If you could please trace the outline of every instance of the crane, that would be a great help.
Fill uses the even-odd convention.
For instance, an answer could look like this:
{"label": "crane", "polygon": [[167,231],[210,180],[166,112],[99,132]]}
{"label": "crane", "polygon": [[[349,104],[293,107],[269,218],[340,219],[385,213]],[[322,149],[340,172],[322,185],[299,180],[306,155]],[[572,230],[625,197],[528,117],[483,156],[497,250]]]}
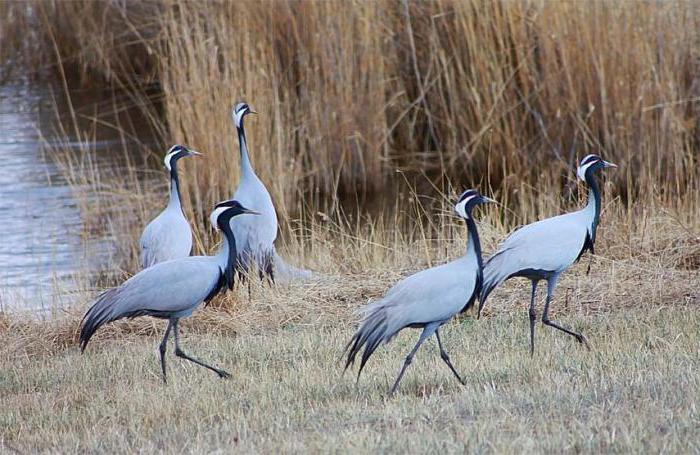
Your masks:
{"label": "crane", "polygon": [[147,268],[164,261],[186,257],[190,255],[192,247],[192,235],[190,226],[184,215],[181,202],[179,178],[177,168],[177,162],[182,158],[192,156],[201,156],[201,153],[181,145],[175,145],[169,149],[164,159],[164,163],[170,174],[170,197],[168,205],[161,213],[146,226],[140,238],[140,260],[142,268]]}
{"label": "crane", "polygon": [[169,335],[173,330],[175,341],[175,355],[179,357],[214,371],[222,378],[226,378],[230,375],[223,370],[209,365],[186,354],[180,347],[179,338],[179,320],[192,314],[201,303],[209,300],[225,287],[232,288],[234,279],[237,252],[236,241],[229,224],[231,219],[242,214],[258,214],[241,205],[238,201],[232,200],[216,204],[210,218],[212,225],[223,232],[225,241],[217,254],[213,256],[195,256],[176,259],[159,263],[136,274],[120,285],[102,293],[86,313],[81,323],[80,344],[83,352],[95,332],[105,324],[124,318],[133,318],[141,316],[149,316],[169,321],[159,349],[163,381],[166,382],[166,368],[165,357]]}
{"label": "crane", "polygon": [[277,236],[278,222],[276,212],[269,193],[265,186],[255,173],[250,160],[244,124],[244,117],[249,114],[257,114],[244,101],[235,105],[232,112],[232,117],[237,130],[240,153],[240,180],[233,197],[245,206],[261,214],[257,217],[249,217],[235,218],[231,220],[231,228],[238,242],[238,257],[240,269],[245,272],[250,271],[252,265],[256,266],[261,278],[266,277],[274,283],[274,274],[273,265],[276,252],[274,244]]}
{"label": "crane", "polygon": [[390,289],[382,299],[366,306],[360,310],[363,318],[358,329],[346,346],[347,358],[345,369],[352,365],[364,346],[358,374],[358,380],[367,361],[380,344],[388,342],[402,330],[406,328],[421,328],[422,332],[416,344],[407,356],[390,392],[393,395],[419,347],[426,339],[435,334],[442,359],[460,383],[465,383],[451,362],[449,356],[443,347],[439,332],[439,328],[453,317],[471,307],[480,293],[482,281],[482,260],[480,243],[476,225],[472,217],[472,210],[477,205],[494,201],[481,195],[473,188],[462,193],[455,206],[456,213],[466,221],[468,232],[467,250],[465,255],[451,262],[421,271],[402,280]]}
{"label": "crane", "polygon": [[549,307],[559,277],[589,249],[593,254],[601,208],[601,197],[595,174],[603,169],[618,166],[603,160],[597,155],[589,154],[581,160],[577,170],[577,177],[587,184],[589,191],[587,204],[583,209],[532,223],[513,232],[487,261],[484,267],[484,284],[481,291],[478,315],[480,316],[489,295],[498,285],[513,277],[523,277],[531,280],[531,299],[529,309],[530,331],[530,353],[534,355],[535,324],[536,320],[535,300],[538,282],[543,280],[547,281],[547,295],[542,317],[543,324],[552,327],[570,335],[590,349],[588,342],[583,335],[570,330],[549,319]]}

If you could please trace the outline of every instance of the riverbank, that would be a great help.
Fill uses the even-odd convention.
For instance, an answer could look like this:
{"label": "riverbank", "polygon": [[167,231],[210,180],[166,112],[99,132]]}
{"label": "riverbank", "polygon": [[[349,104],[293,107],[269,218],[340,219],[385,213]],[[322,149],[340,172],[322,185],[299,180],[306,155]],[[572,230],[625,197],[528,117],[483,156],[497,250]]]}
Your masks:
{"label": "riverbank", "polygon": [[[208,222],[212,205],[234,194],[239,174],[237,137],[229,115],[232,104],[243,99],[261,114],[245,121],[253,165],[273,198],[280,224],[278,247],[294,265],[325,271],[359,269],[369,261],[389,268],[401,263],[395,251],[416,245],[420,260],[428,262],[448,254],[446,247],[455,232],[449,227],[453,196],[473,186],[502,205],[487,209],[491,248],[512,228],[580,206],[586,191],[577,191],[576,162],[591,152],[621,166],[603,177],[604,218],[615,259],[658,254],[668,255],[654,265],[664,274],[666,268],[699,269],[700,171],[698,164],[698,91],[696,47],[700,17],[687,4],[584,3],[388,2],[292,2],[273,9],[267,2],[190,3],[178,0],[155,0],[137,3],[85,1],[0,5],[3,37],[22,36],[23,29],[37,29],[37,40],[6,40],[3,61],[16,62],[22,57],[45,56],[69,98],[76,91],[66,83],[72,73],[85,85],[118,87],[128,101],[113,104],[112,111],[139,108],[141,117],[109,125],[124,141],[112,152],[129,163],[118,171],[89,159],[91,131],[105,119],[96,118],[91,129],[75,122],[75,104],[64,116],[75,124],[81,153],[60,153],[71,144],[48,143],[44,151],[56,161],[78,202],[82,239],[92,239],[95,233],[109,242],[110,261],[91,268],[90,290],[113,285],[138,270],[138,240],[145,225],[162,209],[167,195],[167,179],[159,168],[164,152],[174,143],[181,142],[205,153],[204,159],[183,163],[181,183],[184,212],[194,231],[196,254],[215,250],[218,239]],[[128,126],[134,123],[153,133],[154,142],[135,147],[126,137],[141,142],[143,133]],[[23,66],[29,75],[33,66],[31,57]],[[353,264],[341,264],[337,257],[347,257]],[[381,245],[368,249],[363,241]]]}

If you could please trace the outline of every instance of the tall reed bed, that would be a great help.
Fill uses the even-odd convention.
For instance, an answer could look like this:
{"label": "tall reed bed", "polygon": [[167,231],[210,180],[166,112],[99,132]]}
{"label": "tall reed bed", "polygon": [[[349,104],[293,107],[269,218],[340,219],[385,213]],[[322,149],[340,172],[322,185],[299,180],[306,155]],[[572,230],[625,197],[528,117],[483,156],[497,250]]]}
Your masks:
{"label": "tall reed bed", "polygon": [[524,214],[557,208],[559,198],[546,198],[532,191],[559,193],[573,177],[571,170],[578,158],[593,151],[622,165],[622,171],[612,177],[616,191],[626,202],[653,195],[673,204],[679,196],[698,199],[697,111],[700,99],[699,60],[700,17],[691,3],[583,2],[253,2],[195,3],[174,1],[163,3],[160,72],[166,115],[174,139],[198,145],[223,165],[198,169],[194,192],[208,190],[214,199],[228,195],[236,184],[229,171],[235,166],[235,137],[228,113],[235,100],[247,99],[263,115],[250,122],[251,144],[259,172],[283,208],[307,195],[380,191],[396,177],[396,168],[424,173],[442,189],[445,177],[462,185],[489,187]]}
{"label": "tall reed bed", "polygon": [[[342,219],[337,203],[339,196],[362,203],[387,196],[389,188],[407,185],[428,196],[417,204],[429,214],[446,203],[442,196],[473,185],[493,194],[508,207],[496,221],[506,228],[571,206],[576,199],[574,165],[586,153],[598,153],[621,166],[619,171],[607,174],[606,201],[620,225],[642,232],[649,215],[669,214],[682,226],[694,228],[700,215],[699,110],[700,102],[700,12],[694,2],[408,1],[275,1],[193,2],[178,0],[151,0],[137,3],[111,1],[41,2],[32,6],[64,67],[79,66],[87,80],[96,73],[132,94],[134,103],[144,105],[166,144],[183,142],[206,153],[206,161],[188,164],[183,188],[201,247],[209,248],[212,239],[205,220],[213,202],[231,196],[237,182],[237,141],[229,113],[234,102],[244,99],[262,114],[246,122],[255,168],[270,190],[283,220],[290,220],[303,213],[322,224],[320,212]],[[425,238],[441,235],[433,230]]]}

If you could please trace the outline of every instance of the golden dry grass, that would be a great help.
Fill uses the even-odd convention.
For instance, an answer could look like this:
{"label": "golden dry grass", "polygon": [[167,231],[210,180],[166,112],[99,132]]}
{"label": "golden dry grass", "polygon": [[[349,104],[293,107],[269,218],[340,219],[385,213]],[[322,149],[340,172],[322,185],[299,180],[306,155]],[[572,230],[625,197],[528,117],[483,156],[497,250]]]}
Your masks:
{"label": "golden dry grass", "polygon": [[[560,188],[571,189],[575,160],[592,151],[622,165],[622,171],[610,177],[615,193],[627,202],[649,203],[650,198],[677,205],[677,196],[698,201],[697,122],[698,86],[695,69],[698,17],[689,3],[583,2],[411,2],[407,11],[402,2],[195,3],[166,2],[161,72],[166,114],[173,140],[195,144],[224,166],[198,166],[187,183],[197,219],[203,219],[209,208],[198,201],[225,198],[237,184],[230,170],[236,163],[234,134],[228,114],[234,100],[247,99],[262,115],[248,123],[256,166],[283,215],[296,214],[299,199],[324,205],[323,195],[373,193],[397,181],[396,168],[426,174],[441,191],[448,191],[450,182],[490,189],[522,219],[561,208]],[[429,185],[421,184],[421,193],[435,193]],[[697,215],[697,204],[682,207]],[[511,226],[520,222],[507,217]]]}
{"label": "golden dry grass", "polygon": [[[298,1],[195,2],[163,0],[130,3],[107,1],[36,2],[26,10],[5,3],[0,11],[6,37],[17,36],[23,26],[40,30],[39,51],[60,57],[60,75],[79,69],[87,82],[99,75],[126,91],[164,141],[163,149],[150,151],[156,163],[170,143],[183,142],[207,154],[206,160],[187,163],[182,181],[187,215],[194,225],[197,251],[211,251],[216,241],[206,221],[212,204],[231,196],[237,183],[237,143],[229,112],[235,101],[245,99],[262,114],[247,123],[254,167],[271,192],[281,220],[281,234],[288,241],[297,242],[328,218],[340,223],[344,216],[338,201],[356,201],[359,207],[399,188],[415,188],[421,203],[404,208],[405,200],[384,204],[410,215],[425,212],[433,222],[422,237],[437,238],[444,232],[431,214],[445,207],[443,196],[474,185],[504,204],[489,222],[511,228],[571,207],[576,199],[574,168],[576,160],[593,151],[622,166],[606,176],[606,204],[614,204],[608,220],[633,232],[617,232],[629,239],[648,218],[671,216],[694,238],[700,211],[700,166],[697,159],[700,97],[697,66],[700,18],[692,2],[489,2],[472,0],[423,2]],[[101,170],[68,162],[67,172],[75,183],[101,189],[106,196],[84,207],[87,219],[110,220],[126,273],[135,271],[135,241],[139,230],[162,205],[163,188],[144,182],[142,168],[109,180]],[[391,214],[382,226],[409,228],[416,224]],[[9,41],[3,52],[22,47],[22,42]],[[127,207],[115,216],[126,220],[113,220],[114,206]]]}
{"label": "golden dry grass", "polygon": [[[170,383],[165,387],[160,380],[156,353],[157,339],[128,336],[94,343],[82,357],[76,345],[44,353],[7,355],[7,342],[18,335],[5,332],[1,336],[4,348],[0,363],[0,448],[13,451],[130,451],[194,453],[211,452],[385,451],[390,453],[476,450],[485,453],[556,452],[650,452],[689,453],[699,450],[700,355],[696,346],[700,320],[694,307],[637,303],[623,311],[587,312],[584,305],[573,312],[557,312],[558,319],[585,332],[595,347],[590,353],[562,335],[539,327],[536,357],[530,359],[527,346],[527,317],[525,311],[450,324],[442,335],[456,365],[469,381],[462,388],[442,363],[433,342],[425,343],[394,399],[386,399],[386,391],[417,334],[410,330],[374,356],[357,387],[352,372],[342,377],[341,350],[351,331],[334,317],[334,326],[319,325],[310,314],[303,318],[311,323],[291,323],[273,330],[248,325],[239,336],[186,333],[183,344],[188,351],[227,369],[234,377],[221,381],[212,373],[168,356]],[[282,298],[255,302],[259,312],[278,316]]]}

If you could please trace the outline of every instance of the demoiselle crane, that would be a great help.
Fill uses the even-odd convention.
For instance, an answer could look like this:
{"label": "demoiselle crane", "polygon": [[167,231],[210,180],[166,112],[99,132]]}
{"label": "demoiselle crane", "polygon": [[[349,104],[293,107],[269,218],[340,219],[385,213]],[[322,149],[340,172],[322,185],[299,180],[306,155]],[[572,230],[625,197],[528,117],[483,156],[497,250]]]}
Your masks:
{"label": "demoiselle crane", "polygon": [[257,267],[261,279],[265,276],[274,283],[274,274],[273,265],[275,253],[274,243],[277,237],[278,223],[276,212],[269,193],[265,186],[255,173],[250,160],[244,126],[244,117],[249,114],[256,114],[246,103],[240,102],[233,108],[232,117],[236,127],[238,136],[240,153],[240,177],[239,184],[234,194],[233,198],[245,206],[260,213],[259,217],[247,217],[235,218],[231,220],[231,228],[237,241],[239,266],[244,271],[250,271],[253,264]]}
{"label": "demoiselle crane", "polygon": [[482,261],[480,243],[476,225],[472,217],[472,210],[476,205],[492,201],[472,189],[463,192],[455,206],[456,213],[466,221],[468,232],[467,250],[465,255],[457,260],[421,271],[402,280],[390,289],[380,301],[369,304],[359,311],[363,316],[359,328],[347,345],[344,351],[348,353],[345,369],[354,363],[356,357],[364,347],[358,374],[358,380],[367,361],[380,344],[389,342],[396,334],[407,327],[423,329],[415,347],[409,352],[390,392],[393,395],[419,347],[426,339],[435,334],[442,359],[462,385],[464,382],[452,364],[449,357],[442,344],[439,333],[439,328],[457,314],[466,310],[472,306],[479,294],[482,283]]}
{"label": "demoiselle crane", "polygon": [[170,148],[164,159],[164,163],[170,174],[170,198],[167,207],[154,219],[146,226],[140,239],[140,257],[142,268],[148,268],[160,262],[187,257],[191,254],[192,244],[192,238],[191,227],[184,215],[181,202],[179,178],[177,168],[177,162],[182,158],[192,156],[200,156],[200,153],[181,145],[176,145]]}
{"label": "demoiselle crane", "polygon": [[201,303],[212,298],[225,286],[231,289],[233,285],[236,261],[236,241],[230,227],[230,220],[241,214],[258,214],[246,208],[236,201],[232,200],[217,204],[210,217],[212,225],[223,232],[225,240],[216,256],[195,256],[177,259],[159,263],[138,273],[120,285],[101,294],[82,319],[80,338],[81,350],[84,351],[91,338],[100,327],[107,323],[124,318],[134,318],[140,316],[149,316],[168,320],[169,322],[160,346],[160,357],[163,380],[166,381],[165,357],[168,337],[173,329],[175,341],[175,355],[216,372],[223,379],[230,375],[222,370],[209,365],[184,353],[179,344],[179,319],[190,316]]}
{"label": "demoiselle crane", "polygon": [[510,235],[487,261],[484,267],[484,284],[480,295],[479,317],[490,293],[500,284],[513,277],[524,277],[531,281],[531,299],[529,309],[531,344],[531,355],[534,355],[534,337],[536,317],[535,300],[538,281],[547,280],[547,295],[542,317],[543,324],[553,327],[570,335],[590,349],[588,342],[584,336],[563,327],[549,319],[549,307],[559,277],[589,249],[593,254],[601,208],[601,197],[595,174],[602,169],[617,166],[603,160],[597,155],[590,154],[582,159],[577,170],[577,176],[589,186],[588,203],[583,209],[536,222],[520,228]]}

